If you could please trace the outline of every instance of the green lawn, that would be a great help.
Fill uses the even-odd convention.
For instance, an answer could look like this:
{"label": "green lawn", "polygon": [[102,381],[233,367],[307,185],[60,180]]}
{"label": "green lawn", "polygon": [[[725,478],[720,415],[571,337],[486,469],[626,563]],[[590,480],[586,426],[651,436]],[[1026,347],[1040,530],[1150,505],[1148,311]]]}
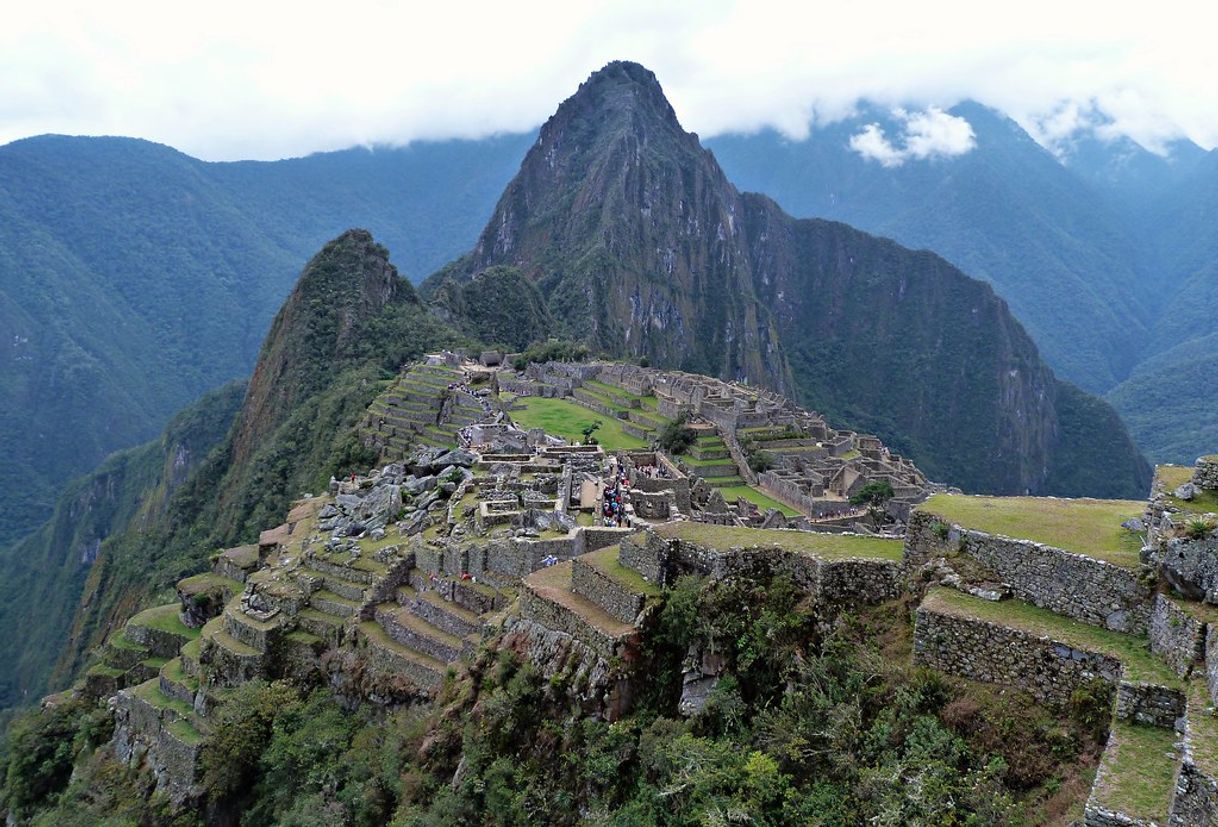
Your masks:
{"label": "green lawn", "polygon": [[152,628],[178,635],[191,640],[199,635],[200,630],[186,627],[180,620],[181,605],[177,603],[172,603],[146,610],[136,615],[127,622],[129,626]]}
{"label": "green lawn", "polygon": [[939,516],[945,521],[978,531],[1034,541],[1131,568],[1140,566],[1141,536],[1121,527],[1122,521],[1143,515],[1145,503],[1141,501],[1020,497],[969,496],[937,494],[919,506],[919,510]]}
{"label": "green lawn", "polygon": [[1103,757],[1096,792],[1097,799],[1106,808],[1165,825],[1175,785],[1175,777],[1178,758],[1175,747],[1176,736],[1173,730],[1128,723],[1114,720],[1111,729],[1111,742]]}
{"label": "green lawn", "polygon": [[729,503],[740,497],[743,497],[756,505],[763,511],[772,508],[778,508],[780,512],[789,517],[801,516],[800,512],[768,496],[755,488],[746,485],[744,486],[733,486],[723,487],[718,489]]}
{"label": "green lawn", "polygon": [[619,421],[605,416],[576,403],[565,399],[534,397],[521,397],[516,402],[516,406],[509,412],[513,421],[522,428],[543,428],[547,433],[575,442],[583,442],[582,429],[593,422],[600,421],[602,426],[593,434],[606,451],[643,449],[647,447],[645,442],[623,432]]}
{"label": "green lawn", "polygon": [[830,560],[860,558],[898,561],[902,559],[903,544],[902,540],[818,532],[720,526],[689,522],[674,522],[657,527],[654,531],[667,538],[681,540],[708,548],[726,550],[731,548],[774,547],[793,553]]}
{"label": "green lawn", "polygon": [[1194,763],[1203,771],[1212,777],[1218,774],[1218,717],[1207,712],[1211,702],[1204,678],[1193,678],[1189,688],[1188,723]]}
{"label": "green lawn", "polygon": [[928,591],[922,605],[931,610],[1021,630],[1034,635],[1046,637],[1078,649],[1105,654],[1120,660],[1126,666],[1125,677],[1130,680],[1151,682],[1157,685],[1179,688],[1183,683],[1166,665],[1149,651],[1146,638],[1132,636],[1084,623],[1018,600],[988,601],[949,588],[935,587]]}

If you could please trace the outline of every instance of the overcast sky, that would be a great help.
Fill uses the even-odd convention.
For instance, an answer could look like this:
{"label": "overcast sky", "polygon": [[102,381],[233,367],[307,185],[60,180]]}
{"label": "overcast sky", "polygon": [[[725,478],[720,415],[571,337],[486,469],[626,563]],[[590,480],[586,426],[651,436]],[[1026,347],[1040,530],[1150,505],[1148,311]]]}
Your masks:
{"label": "overcast sky", "polygon": [[[656,72],[685,127],[706,136],[773,126],[794,137],[847,114],[859,98],[932,113],[914,126],[935,126],[935,110],[971,97],[1009,113],[1046,143],[1106,116],[1105,134],[1126,134],[1151,148],[1183,135],[1210,149],[1218,143],[1218,53],[1214,41],[1218,15],[1199,0],[1147,4],[1028,0],[1000,3],[832,0],[664,3],[660,1],[603,3],[559,2],[401,3],[354,0],[325,4],[216,0],[193,3],[41,0],[9,4],[0,23],[0,143],[43,132],[128,135],[157,140],[204,159],[277,158],[365,143],[404,143],[417,138],[474,137],[535,127],[592,71],[614,58],[638,60]],[[859,148],[889,157],[879,135],[863,135]]]}

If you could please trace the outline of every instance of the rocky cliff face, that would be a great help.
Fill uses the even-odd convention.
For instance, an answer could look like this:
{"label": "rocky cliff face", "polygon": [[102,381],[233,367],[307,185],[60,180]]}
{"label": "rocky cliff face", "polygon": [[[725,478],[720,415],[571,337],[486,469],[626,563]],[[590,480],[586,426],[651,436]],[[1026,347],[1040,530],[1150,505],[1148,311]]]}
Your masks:
{"label": "rocky cliff face", "polygon": [[682,130],[653,73],[634,63],[613,63],[591,76],[545,125],[472,252],[430,279],[423,290],[432,297],[494,265],[516,266],[536,283],[560,331],[623,356],[648,356],[653,362],[757,383],[788,393],[845,425],[877,434],[906,453],[933,476],[974,491],[1140,497],[1149,483],[1149,468],[1108,406],[1058,382],[1006,305],[992,290],[929,252],[915,252],[833,222],[792,219],[767,198],[737,192],[696,136]]}
{"label": "rocky cliff face", "polygon": [[646,355],[657,362],[789,390],[791,377],[770,312],[758,301],[741,225],[741,198],[694,134],[683,131],[653,74],[637,64],[613,63],[594,75],[548,120],[471,253],[438,276],[463,280],[496,263],[518,266],[537,283],[552,313],[569,332],[615,354]]}

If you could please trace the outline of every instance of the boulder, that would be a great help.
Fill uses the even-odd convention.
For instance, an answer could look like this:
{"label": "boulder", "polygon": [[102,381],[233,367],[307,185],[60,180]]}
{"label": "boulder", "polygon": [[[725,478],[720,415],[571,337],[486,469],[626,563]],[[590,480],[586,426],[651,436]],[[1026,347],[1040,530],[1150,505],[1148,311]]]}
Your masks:
{"label": "boulder", "polygon": [[1174,492],[1174,496],[1185,501],[1191,501],[1197,496],[1198,490],[1195,484],[1189,482],[1177,487]]}
{"label": "boulder", "polygon": [[430,464],[432,468],[441,468],[452,465],[464,467],[471,467],[477,462],[477,457],[468,451],[458,449],[446,452],[433,459]]}

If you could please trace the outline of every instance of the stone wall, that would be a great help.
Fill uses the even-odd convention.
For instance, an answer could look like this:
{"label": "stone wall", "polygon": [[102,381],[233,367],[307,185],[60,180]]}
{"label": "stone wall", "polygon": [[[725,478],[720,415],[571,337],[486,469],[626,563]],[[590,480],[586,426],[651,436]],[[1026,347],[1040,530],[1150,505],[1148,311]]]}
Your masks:
{"label": "stone wall", "polygon": [[1207,635],[1205,647],[1205,663],[1206,673],[1205,678],[1211,701],[1218,706],[1218,628],[1212,623],[1207,629]]}
{"label": "stone wall", "polygon": [[1186,714],[1186,698],[1183,692],[1173,688],[1122,681],[1118,686],[1114,714],[1117,719],[1168,729],[1174,729],[1178,721]]}
{"label": "stone wall", "polygon": [[1213,490],[1218,489],[1218,455],[1200,457],[1196,463],[1192,478],[1192,482],[1199,488]]}
{"label": "stone wall", "polygon": [[632,592],[618,581],[608,576],[579,558],[572,560],[572,587],[574,592],[591,600],[615,618],[625,623],[634,623],[643,609],[647,595]]}
{"label": "stone wall", "polygon": [[1039,701],[1054,704],[1067,704],[1073,691],[1097,676],[1110,684],[1118,684],[1122,671],[1121,662],[1109,656],[1079,650],[1016,630],[980,621],[934,612],[920,607],[916,613],[914,644],[914,662],[946,673],[984,682],[1015,686],[1025,689]]}
{"label": "stone wall", "polygon": [[1160,657],[1182,678],[1187,678],[1193,667],[1203,656],[1205,643],[1205,625],[1171,599],[1161,594],[1157,596],[1149,627],[1150,647],[1152,652]]}
{"label": "stone wall", "polygon": [[115,722],[114,745],[116,754],[120,760],[135,767],[145,760],[157,781],[158,789],[165,791],[173,802],[179,806],[199,793],[198,787],[201,743],[184,741],[170,730],[169,725],[176,717],[175,713],[161,710],[127,690],[115,695]]}
{"label": "stone wall", "polygon": [[1202,772],[1190,761],[1186,759],[1177,778],[1176,789],[1168,824],[1172,827],[1218,827],[1218,781]]}
{"label": "stone wall", "polygon": [[1151,588],[1140,580],[1138,571],[1034,542],[993,535],[952,525],[944,538],[936,532],[936,524],[947,524],[932,513],[916,512],[910,516],[904,553],[908,563],[918,564],[932,557],[949,556],[959,551],[973,558],[1011,588],[1016,597],[1046,609],[1095,625],[1135,635],[1147,635],[1154,598]]}

